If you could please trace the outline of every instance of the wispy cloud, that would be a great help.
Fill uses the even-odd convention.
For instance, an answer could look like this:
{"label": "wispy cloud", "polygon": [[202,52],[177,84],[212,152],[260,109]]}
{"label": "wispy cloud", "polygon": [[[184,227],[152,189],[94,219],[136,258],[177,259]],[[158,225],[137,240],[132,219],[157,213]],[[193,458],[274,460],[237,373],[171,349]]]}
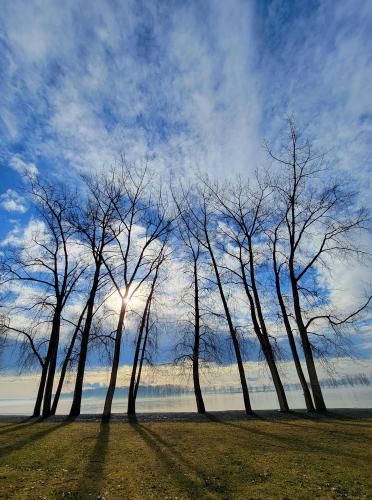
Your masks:
{"label": "wispy cloud", "polygon": [[11,212],[15,212],[24,213],[28,210],[24,198],[15,191],[9,188],[6,192],[0,195],[0,204],[6,211]]}
{"label": "wispy cloud", "polygon": [[17,144],[25,158],[36,158],[68,171],[70,167],[90,168],[100,166],[110,161],[119,149],[136,156],[154,151],[160,161],[175,168],[196,165],[221,173],[229,166],[230,171],[242,170],[257,157],[258,124],[260,113],[256,82],[253,73],[252,9],[244,2],[237,2],[230,7],[190,2],[170,5],[151,2],[127,2],[119,6],[109,2],[99,2],[87,12],[82,3],[69,2],[60,5],[34,1],[8,4],[2,27],[4,65],[2,72],[2,116],[11,116],[1,124],[9,150]]}
{"label": "wispy cloud", "polygon": [[9,167],[15,171],[23,177],[27,176],[28,177],[32,178],[36,177],[39,172],[37,166],[32,162],[27,162],[22,159],[19,155],[15,155],[10,158],[9,163],[8,162]]}
{"label": "wispy cloud", "polygon": [[[292,113],[314,138],[319,149],[328,151],[328,160],[335,168],[334,174],[356,184],[361,191],[361,201],[370,205],[372,142],[372,9],[370,0],[311,1],[255,0],[162,2],[129,0],[123,3],[112,0],[50,2],[46,0],[11,0],[3,2],[0,26],[0,133],[2,137],[0,152],[1,169],[15,171],[22,176],[48,173],[67,179],[78,171],[105,167],[120,150],[130,158],[139,158],[151,152],[160,168],[171,168],[178,174],[197,166],[218,177],[250,173],[265,160],[261,147],[263,136],[276,142],[284,125],[283,116]],[[346,269],[336,266],[332,273],[320,278],[327,281],[333,302],[343,304],[358,296],[356,275],[369,284],[372,278],[360,263],[355,262]],[[2,196],[2,208],[24,211],[26,207],[12,184]],[[23,237],[19,220],[4,242],[11,243]]]}

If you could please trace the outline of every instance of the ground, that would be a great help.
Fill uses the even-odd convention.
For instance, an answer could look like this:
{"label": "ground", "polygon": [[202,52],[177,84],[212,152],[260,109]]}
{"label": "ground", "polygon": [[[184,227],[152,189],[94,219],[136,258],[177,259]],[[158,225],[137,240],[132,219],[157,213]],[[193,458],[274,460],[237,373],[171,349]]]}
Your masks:
{"label": "ground", "polygon": [[274,498],[288,499],[307,498],[372,498],[372,418],[367,413],[357,418],[343,414],[333,414],[320,418],[308,418],[290,415],[260,415],[253,420],[235,412],[235,414],[215,414],[193,420],[174,418],[141,418],[133,422],[121,422],[119,418],[112,422],[103,424],[93,418],[82,421],[69,422],[61,420],[21,423],[15,419],[0,423],[0,494],[1,498],[28,499],[80,498],[107,499],[189,499],[208,498],[229,499]]}

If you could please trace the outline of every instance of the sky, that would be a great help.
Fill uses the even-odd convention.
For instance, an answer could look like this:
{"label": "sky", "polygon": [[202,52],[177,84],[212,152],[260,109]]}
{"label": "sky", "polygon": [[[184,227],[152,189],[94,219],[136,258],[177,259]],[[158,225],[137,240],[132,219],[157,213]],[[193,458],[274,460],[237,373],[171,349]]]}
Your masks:
{"label": "sky", "polygon": [[[368,0],[279,0],[131,1],[89,1],[4,0],[0,7],[0,247],[23,233],[33,213],[24,194],[22,178],[25,172],[38,173],[76,185],[79,172],[106,168],[121,151],[130,159],[140,159],[150,154],[160,171],[171,171],[179,178],[197,167],[217,178],[249,174],[267,162],[263,147],[264,138],[276,145],[285,124],[285,116],[294,116],[319,149],[325,151],[337,174],[360,190],[360,201],[371,207],[372,109],[372,3]],[[333,275],[335,300],[348,302],[371,277],[362,266],[335,268]],[[371,336],[368,325],[356,341],[361,356],[372,352]]]}

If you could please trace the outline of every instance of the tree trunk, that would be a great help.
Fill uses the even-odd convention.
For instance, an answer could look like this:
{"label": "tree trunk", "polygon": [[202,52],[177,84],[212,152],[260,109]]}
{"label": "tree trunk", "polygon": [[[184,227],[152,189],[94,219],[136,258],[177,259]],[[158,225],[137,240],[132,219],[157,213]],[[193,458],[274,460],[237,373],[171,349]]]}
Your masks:
{"label": "tree trunk", "polygon": [[[273,351],[269,340],[267,331],[261,308],[260,301],[255,281],[253,262],[250,263],[251,282],[255,300],[253,298],[248,285],[245,269],[242,260],[240,260],[241,269],[242,273],[244,288],[250,304],[250,309],[253,326],[269,368],[278,399],[279,406],[281,411],[289,411],[287,400],[282,382],[277,368]],[[250,260],[253,259],[252,251],[250,251]],[[260,320],[259,324],[256,313],[256,309]]]}
{"label": "tree trunk", "polygon": [[265,346],[263,350],[265,357],[267,361],[273,382],[276,392],[279,404],[280,409],[283,413],[289,411],[289,408],[285,392],[279,373],[270,341],[265,338],[263,343]]}
{"label": "tree trunk", "polygon": [[141,358],[140,360],[138,373],[136,382],[134,390],[134,410],[135,412],[135,407],[136,399],[140,382],[143,364],[146,350],[146,346],[149,332],[149,326],[150,310],[151,306],[150,306],[147,313],[146,326],[146,331],[142,347]]}
{"label": "tree trunk", "polygon": [[55,415],[59,400],[68,366],[73,350],[78,333],[83,319],[87,307],[87,303],[80,316],[73,335],[67,352],[62,366],[59,381],[56,392],[54,398],[51,410],[51,415]]}
{"label": "tree trunk", "polygon": [[48,372],[46,381],[45,386],[43,408],[42,416],[45,418],[49,417],[51,414],[51,406],[52,394],[54,382],[59,344],[60,330],[61,316],[62,306],[58,304],[55,311],[53,320],[52,331],[50,341],[50,351]]}
{"label": "tree trunk", "polygon": [[304,374],[302,368],[297,349],[295,341],[290,323],[285,304],[283,298],[281,290],[280,278],[279,273],[276,262],[275,249],[273,255],[274,268],[276,287],[277,295],[285,327],[289,342],[290,347],[294,361],[297,374],[299,378],[302,388],[304,396],[306,406],[307,410],[312,412],[315,411],[314,405],[308,385]]}
{"label": "tree trunk", "polygon": [[42,370],[37,397],[36,400],[33,413],[33,417],[40,417],[43,398],[45,388],[45,384],[48,370],[49,363],[49,359],[46,358],[43,365]]}
{"label": "tree trunk", "polygon": [[199,370],[199,361],[200,339],[200,321],[199,298],[199,291],[198,276],[197,263],[198,262],[194,261],[194,308],[195,320],[194,341],[192,361],[193,363],[193,382],[197,408],[197,412],[203,414],[205,413],[205,407],[203,399],[200,385]]}
{"label": "tree trunk", "polygon": [[86,320],[82,334],[78,366],[75,385],[72,405],[70,411],[70,417],[77,417],[80,413],[83,384],[87,354],[90,331],[93,318],[93,312],[94,304],[99,282],[100,267],[100,263],[97,263],[91,290],[88,301]]}
{"label": "tree trunk", "polygon": [[239,344],[235,329],[232,320],[226,298],[223,289],[217,265],[206,229],[205,231],[207,246],[211,259],[216,278],[221,300],[222,301],[232,341],[237,362],[238,368],[242,389],[245,410],[247,414],[253,414],[250,401],[248,388]]}
{"label": "tree trunk", "polygon": [[102,418],[108,420],[111,414],[112,404],[114,393],[116,388],[117,374],[119,365],[121,345],[122,335],[123,330],[124,320],[126,309],[126,305],[124,301],[122,301],[118,322],[115,339],[114,353],[111,371],[110,380],[106,396]]}
{"label": "tree trunk", "polygon": [[302,387],[305,401],[306,407],[309,412],[314,412],[315,410],[311,394],[304,374],[302,368],[297,349],[294,337],[290,325],[287,333],[288,338],[297,373]]}
{"label": "tree trunk", "polygon": [[148,308],[149,306],[150,294],[148,298],[147,297],[145,308],[142,317],[137,339],[135,352],[130,381],[128,397],[128,404],[127,411],[128,415],[135,415],[135,394],[136,376],[139,357],[143,333],[145,327]]}
{"label": "tree trunk", "polygon": [[316,411],[326,411],[326,407],[316,369],[311,346],[305,326],[302,318],[300,300],[293,268],[293,263],[290,267],[290,276],[292,292],[296,322],[300,336],[310,380],[311,387],[315,405]]}

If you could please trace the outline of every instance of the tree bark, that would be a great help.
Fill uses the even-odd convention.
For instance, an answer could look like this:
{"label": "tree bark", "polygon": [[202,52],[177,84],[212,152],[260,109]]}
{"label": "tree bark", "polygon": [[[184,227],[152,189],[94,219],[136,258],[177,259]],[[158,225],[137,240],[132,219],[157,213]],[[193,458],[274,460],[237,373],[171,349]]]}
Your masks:
{"label": "tree bark", "polygon": [[102,419],[109,419],[110,415],[111,415],[112,403],[116,386],[117,376],[119,364],[120,356],[121,344],[123,329],[125,315],[126,309],[126,305],[124,301],[122,301],[117,327],[115,339],[114,352],[109,385],[107,390]]}
{"label": "tree bark", "polygon": [[88,346],[90,331],[93,318],[93,311],[96,293],[98,288],[101,263],[97,263],[91,290],[88,301],[86,320],[82,334],[79,358],[72,405],[70,411],[70,417],[75,417],[80,414],[81,406],[82,392]]}
{"label": "tree bark", "polygon": [[194,265],[194,310],[195,318],[194,341],[192,360],[193,368],[193,382],[197,408],[197,412],[203,414],[205,413],[205,407],[200,386],[199,367],[200,336],[200,320],[199,297],[199,291],[198,276],[197,263],[195,260]]}
{"label": "tree bark", "polygon": [[274,246],[273,255],[273,261],[275,278],[276,290],[279,303],[282,314],[284,324],[288,338],[290,347],[294,361],[297,374],[299,378],[302,388],[304,396],[306,407],[309,412],[314,412],[315,410],[311,394],[302,368],[297,349],[294,337],[281,290],[280,277],[276,259],[275,248]]}
{"label": "tree bark", "polygon": [[150,312],[151,304],[147,313],[146,324],[146,331],[142,347],[141,357],[140,360],[138,373],[134,390],[134,409],[135,411],[135,407],[136,399],[137,395],[141,377],[142,369],[144,361],[145,354],[149,331],[149,324]]}
{"label": "tree bark", "polygon": [[127,411],[128,415],[135,415],[135,394],[136,378],[139,356],[142,340],[143,332],[145,328],[149,305],[149,301],[151,300],[151,293],[146,301],[145,308],[142,317],[137,339],[135,352],[130,381],[128,398],[128,402]]}
{"label": "tree bark", "polygon": [[305,326],[302,317],[300,300],[295,276],[293,267],[293,263],[290,262],[290,277],[292,292],[294,309],[296,321],[301,340],[308,372],[316,410],[319,411],[326,411],[326,407],[316,369],[311,346]]}
{"label": "tree bark", "polygon": [[255,276],[253,260],[253,252],[250,242],[249,246],[250,250],[250,266],[251,280],[254,298],[255,303],[260,325],[263,339],[262,346],[271,374],[273,382],[275,387],[280,408],[281,411],[289,411],[289,408],[283,385],[281,381],[275,360],[274,353],[269,338],[261,307],[258,291],[255,280]]}
{"label": "tree bark", "polygon": [[59,400],[68,366],[73,350],[78,333],[83,319],[87,306],[86,304],[80,316],[73,335],[61,369],[61,372],[56,392],[54,397],[52,406],[51,411],[51,415],[55,415]]}
{"label": "tree bark", "polygon": [[56,368],[60,333],[61,314],[62,308],[61,304],[57,304],[53,320],[52,331],[49,345],[50,349],[48,372],[46,381],[45,386],[43,406],[43,410],[42,414],[43,418],[48,418],[51,414],[51,404],[53,387]]}
{"label": "tree bark", "polygon": [[241,261],[241,268],[245,291],[250,304],[250,311],[254,329],[260,343],[261,347],[269,368],[278,399],[279,406],[281,411],[289,411],[289,408],[283,385],[277,368],[273,350],[269,340],[268,334],[265,322],[263,317],[260,300],[255,280],[254,266],[253,261],[253,252],[251,248],[251,243],[250,246],[250,269],[251,281],[254,298],[253,298],[248,285],[244,265]]}
{"label": "tree bark", "polygon": [[237,362],[241,385],[242,387],[243,398],[246,414],[253,414],[250,401],[248,388],[246,380],[245,372],[241,354],[240,347],[235,329],[232,320],[226,298],[223,289],[218,268],[210,242],[206,229],[204,229],[206,238],[207,247],[211,258],[212,264],[216,278],[219,291],[230,333]]}
{"label": "tree bark", "polygon": [[43,398],[45,388],[45,384],[48,371],[49,362],[49,358],[46,358],[43,365],[39,385],[39,387],[35,404],[33,413],[33,417],[40,417]]}

